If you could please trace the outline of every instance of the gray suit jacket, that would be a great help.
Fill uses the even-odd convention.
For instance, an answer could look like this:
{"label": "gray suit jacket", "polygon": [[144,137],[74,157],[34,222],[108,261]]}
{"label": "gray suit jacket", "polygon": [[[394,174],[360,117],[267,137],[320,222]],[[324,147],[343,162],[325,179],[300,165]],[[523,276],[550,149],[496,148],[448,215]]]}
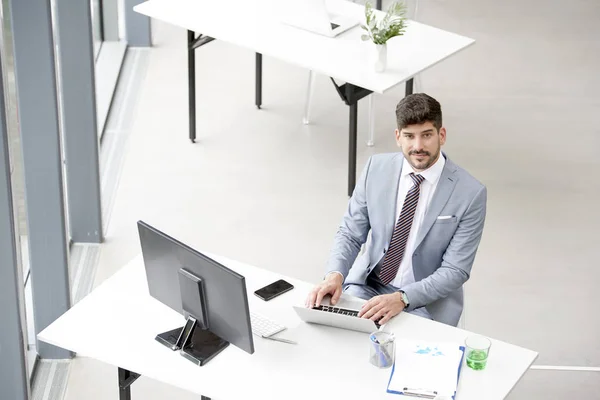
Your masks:
{"label": "gray suit jacket", "polygon": [[[404,254],[412,257],[415,282],[399,289],[406,291],[410,304],[408,311],[424,306],[435,321],[457,326],[463,307],[463,296],[462,285],[468,280],[483,230],[486,212],[487,191],[484,185],[446,157],[446,162],[436,189],[427,210],[416,240],[413,254]],[[377,265],[387,251],[395,224],[395,213],[398,185],[404,158],[402,153],[376,154],[369,159],[357,183],[340,227],[336,235],[327,268],[327,273],[335,271],[343,274],[346,283],[365,284],[368,275]],[[370,231],[371,235],[364,253],[358,256],[362,245],[366,242]],[[437,216],[453,216],[447,219],[438,219]]]}

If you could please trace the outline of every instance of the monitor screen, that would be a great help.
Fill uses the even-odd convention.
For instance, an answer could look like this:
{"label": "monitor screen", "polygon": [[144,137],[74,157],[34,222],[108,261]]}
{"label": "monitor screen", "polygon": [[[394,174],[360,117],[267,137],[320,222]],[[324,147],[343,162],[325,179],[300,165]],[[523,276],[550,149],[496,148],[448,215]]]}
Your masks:
{"label": "monitor screen", "polygon": [[204,299],[206,303],[204,305],[207,315],[208,328],[214,334],[249,353],[253,353],[254,349],[246,288],[244,277],[195,250],[176,240],[146,223],[139,221],[138,228],[150,295],[184,316],[180,291],[179,270],[184,269],[203,280]]}

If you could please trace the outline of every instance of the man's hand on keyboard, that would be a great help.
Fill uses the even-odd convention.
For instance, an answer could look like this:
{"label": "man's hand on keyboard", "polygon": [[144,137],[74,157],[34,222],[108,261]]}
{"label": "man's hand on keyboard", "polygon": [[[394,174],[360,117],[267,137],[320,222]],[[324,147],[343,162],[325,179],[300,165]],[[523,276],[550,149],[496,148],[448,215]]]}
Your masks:
{"label": "man's hand on keyboard", "polygon": [[332,295],[331,304],[335,305],[341,296],[342,290],[343,276],[338,273],[331,273],[319,284],[313,288],[307,297],[305,307],[310,308],[321,305],[321,302],[326,295]]}
{"label": "man's hand on keyboard", "polygon": [[395,293],[376,296],[372,298],[364,304],[358,315],[358,317],[366,318],[375,321],[379,320],[378,324],[382,325],[386,323],[392,318],[404,310],[405,306],[404,302],[403,302],[401,293],[397,292]]}

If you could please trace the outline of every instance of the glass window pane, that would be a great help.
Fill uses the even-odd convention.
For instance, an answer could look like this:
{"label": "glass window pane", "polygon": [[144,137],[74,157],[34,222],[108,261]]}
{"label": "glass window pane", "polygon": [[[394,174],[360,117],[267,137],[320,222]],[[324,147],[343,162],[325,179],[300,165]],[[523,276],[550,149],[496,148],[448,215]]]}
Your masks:
{"label": "glass window pane", "polygon": [[4,83],[7,131],[9,143],[9,150],[13,204],[15,211],[15,235],[17,247],[17,258],[22,267],[23,287],[24,293],[20,293],[24,301],[24,308],[26,317],[25,330],[28,358],[27,364],[29,373],[31,375],[37,354],[35,346],[35,335],[33,315],[33,304],[31,296],[31,286],[29,276],[28,240],[27,218],[25,202],[25,190],[23,166],[18,123],[14,56],[10,15],[9,0],[2,0],[2,37],[3,41],[2,45],[3,77]]}
{"label": "glass window pane", "polygon": [[100,1],[102,0],[91,0],[91,11],[92,23],[93,37],[93,41],[94,55],[96,59],[98,56],[103,39],[102,24],[102,15]]}

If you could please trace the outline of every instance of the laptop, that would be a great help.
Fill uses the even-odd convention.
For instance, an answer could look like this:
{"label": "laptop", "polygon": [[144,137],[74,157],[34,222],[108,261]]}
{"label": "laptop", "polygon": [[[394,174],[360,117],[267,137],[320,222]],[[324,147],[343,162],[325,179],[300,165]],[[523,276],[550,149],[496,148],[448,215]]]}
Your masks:
{"label": "laptop", "polygon": [[330,296],[324,298],[322,304],[316,308],[308,308],[300,306],[294,306],[293,308],[301,319],[306,322],[324,325],[367,333],[371,333],[379,330],[382,326],[373,321],[363,318],[357,316],[360,309],[365,302],[364,300],[344,294],[343,293],[335,307],[330,304]]}
{"label": "laptop", "polygon": [[322,35],[330,37],[334,37],[358,25],[359,21],[353,18],[332,14],[327,11],[326,0],[284,0],[281,15],[281,22],[288,25]]}

